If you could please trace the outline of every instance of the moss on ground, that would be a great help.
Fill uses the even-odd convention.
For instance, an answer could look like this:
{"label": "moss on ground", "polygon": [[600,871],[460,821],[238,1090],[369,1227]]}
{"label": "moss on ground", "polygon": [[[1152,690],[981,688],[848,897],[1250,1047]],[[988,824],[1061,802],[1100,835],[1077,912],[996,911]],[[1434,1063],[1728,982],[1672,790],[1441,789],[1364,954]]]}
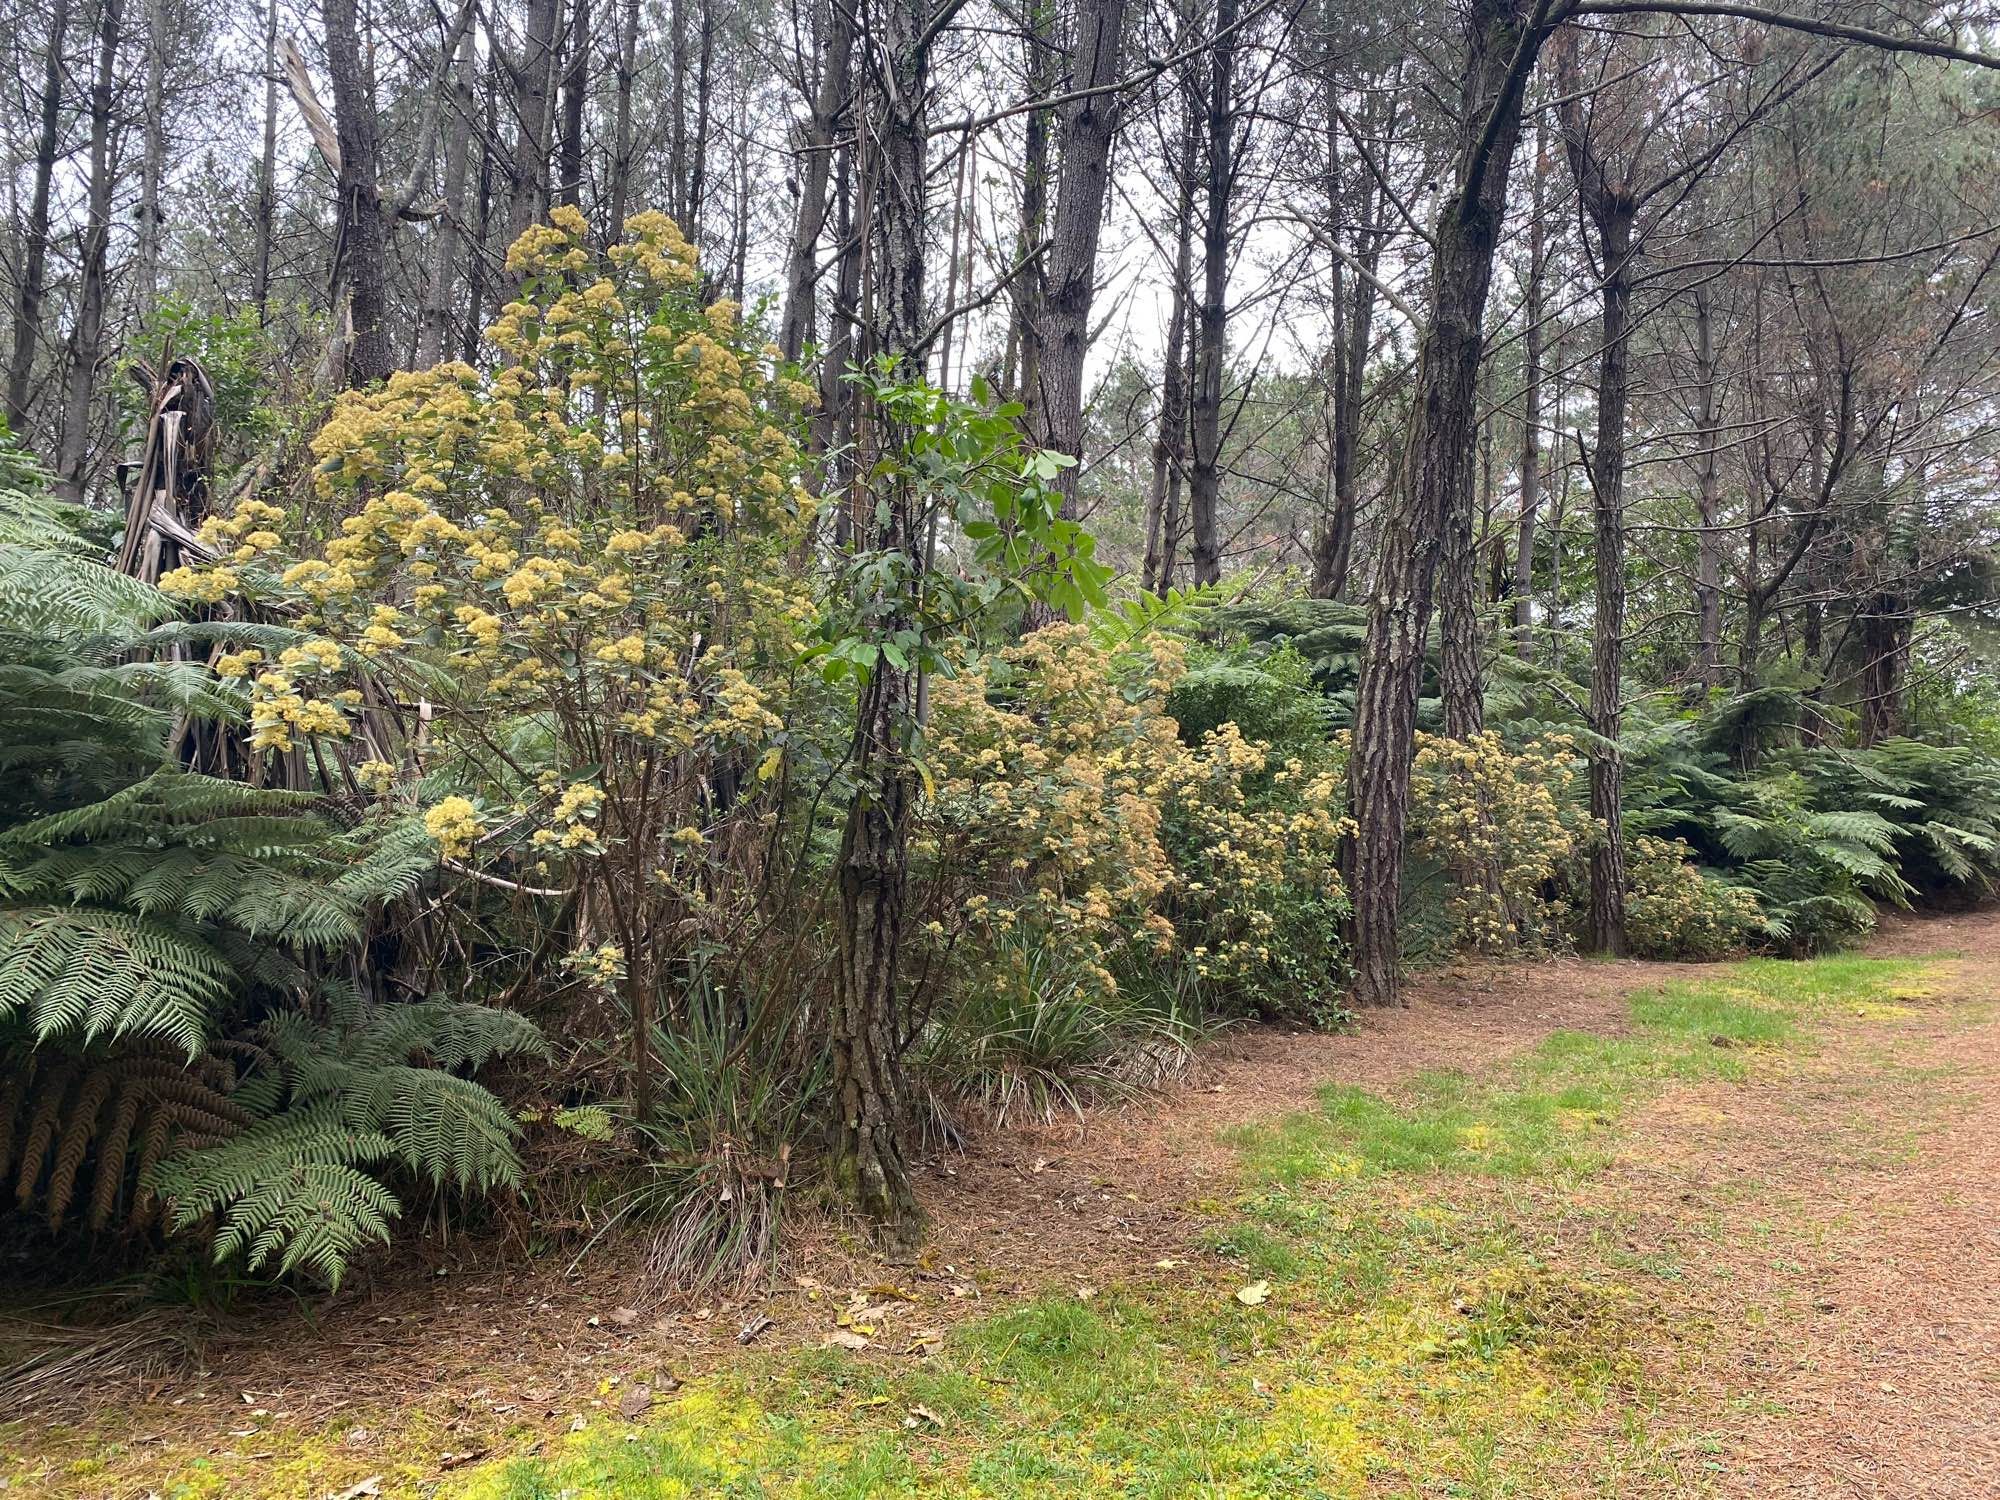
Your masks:
{"label": "moss on ground", "polygon": [[[1794,1068],[1842,1021],[1891,1024],[1930,996],[1933,973],[1924,963],[1843,957],[1807,963],[1744,962],[1634,996],[1620,1035],[1558,1032],[1482,1077],[1427,1072],[1387,1095],[1348,1086],[1324,1088],[1315,1108],[1234,1134],[1240,1169],[1232,1197],[1207,1204],[1206,1245],[1228,1269],[1165,1263],[1147,1280],[1088,1297],[1049,1295],[955,1329],[930,1359],[823,1349],[747,1356],[727,1374],[690,1383],[636,1424],[600,1414],[561,1434],[493,1434],[513,1454],[438,1476],[433,1466],[376,1462],[382,1493],[454,1500],[625,1500],[672,1496],[1478,1496],[1700,1494],[1709,1468],[1703,1436],[1676,1429],[1642,1350],[1688,1348],[1713,1331],[1665,1321],[1684,1268],[1670,1253],[1630,1249],[1618,1212],[1590,1190],[1637,1105],[1679,1085],[1713,1085]],[[332,1429],[253,1466],[203,1459],[150,1486],[164,1497],[321,1494],[354,1466]],[[375,1450],[435,1458],[438,1434],[382,1423]]]}

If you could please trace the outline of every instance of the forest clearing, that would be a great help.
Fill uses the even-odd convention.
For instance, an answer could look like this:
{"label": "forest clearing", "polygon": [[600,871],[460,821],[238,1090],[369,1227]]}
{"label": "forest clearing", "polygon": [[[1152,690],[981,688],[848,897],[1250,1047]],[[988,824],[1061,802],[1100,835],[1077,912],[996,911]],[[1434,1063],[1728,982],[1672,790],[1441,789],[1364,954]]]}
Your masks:
{"label": "forest clearing", "polygon": [[0,1492],[59,1497],[610,1497],[658,1495],[2000,1495],[2000,1064],[2000,11],[1867,0],[797,0],[3,0],[0,223]]}

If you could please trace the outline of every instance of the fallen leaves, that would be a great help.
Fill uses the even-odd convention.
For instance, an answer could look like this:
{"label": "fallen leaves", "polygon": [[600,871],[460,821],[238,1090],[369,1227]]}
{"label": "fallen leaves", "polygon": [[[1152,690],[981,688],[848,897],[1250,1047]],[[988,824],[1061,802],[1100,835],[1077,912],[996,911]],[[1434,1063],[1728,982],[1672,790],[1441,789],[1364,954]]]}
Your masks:
{"label": "fallen leaves", "polygon": [[1239,1288],[1235,1294],[1235,1299],[1240,1303],[1247,1306],[1258,1306],[1267,1301],[1271,1291],[1271,1284],[1266,1280],[1260,1279]]}
{"label": "fallen leaves", "polygon": [[651,1410],[655,1399],[653,1391],[649,1386],[641,1384],[630,1387],[618,1398],[617,1409],[620,1415],[628,1420],[637,1420]]}

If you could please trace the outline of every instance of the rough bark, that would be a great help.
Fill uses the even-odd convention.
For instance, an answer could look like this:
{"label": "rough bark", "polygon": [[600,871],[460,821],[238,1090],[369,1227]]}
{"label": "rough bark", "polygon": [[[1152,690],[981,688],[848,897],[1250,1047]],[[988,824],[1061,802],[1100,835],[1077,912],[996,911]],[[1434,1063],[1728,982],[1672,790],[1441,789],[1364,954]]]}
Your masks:
{"label": "rough bark", "polygon": [[1446,737],[1464,742],[1484,730],[1483,689],[1477,602],[1479,566],[1474,534],[1475,449],[1468,447],[1463,453],[1457,477],[1446,499],[1441,551],[1439,668],[1443,731]]}
{"label": "rough bark", "polygon": [[1546,5],[1529,12],[1510,0],[1475,0],[1468,15],[1453,182],[1437,219],[1430,314],[1420,345],[1407,438],[1378,539],[1377,571],[1357,689],[1348,783],[1357,830],[1348,853],[1356,998],[1363,1004],[1394,1004],[1400,999],[1400,908],[1402,869],[1417,703],[1447,501],[1475,437],[1477,378],[1494,251],[1504,213],[1507,180],[1518,141],[1526,76],[1545,36]]}
{"label": "rough bark", "polygon": [[779,342],[782,358],[797,361],[817,328],[818,248],[827,220],[829,175],[833,164],[835,136],[845,111],[850,85],[850,62],[853,34],[851,8],[840,0],[824,0],[819,10],[820,72],[808,115],[797,136],[799,199],[788,251]]}
{"label": "rough bark", "polygon": [[1628,177],[1614,172],[1607,152],[1594,140],[1582,114],[1580,78],[1571,41],[1564,49],[1560,79],[1565,149],[1588,220],[1596,231],[1602,299],[1595,441],[1589,467],[1593,503],[1594,629],[1588,724],[1594,733],[1587,747],[1591,812],[1599,827],[1590,853],[1589,940],[1594,950],[1619,957],[1628,951],[1625,927],[1625,867],[1622,816],[1623,761],[1617,741],[1622,727],[1622,680],[1626,601],[1624,488],[1635,220],[1639,201]]}
{"label": "rough bark", "polygon": [[42,311],[46,288],[51,188],[54,165],[61,146],[61,109],[64,75],[63,60],[70,10],[69,0],[54,0],[48,19],[48,41],[40,99],[40,117],[35,149],[33,186],[23,233],[22,267],[13,312],[12,344],[6,388],[7,427],[18,437],[25,436],[33,393],[35,359],[42,336]]}
{"label": "rough bark", "polygon": [[1207,69],[1202,289],[1195,320],[1190,422],[1192,455],[1188,487],[1192,576],[1197,587],[1217,583],[1222,575],[1217,510],[1220,495],[1221,421],[1227,329],[1227,281],[1234,175],[1232,158],[1236,123],[1233,94],[1239,0],[1218,0],[1214,20],[1217,39],[1210,50]]}
{"label": "rough bark", "polygon": [[[1011,314],[1005,387],[1025,405],[1029,431],[1038,430],[1043,397],[1041,370],[1046,267],[1040,259],[1032,259],[1015,276],[1010,291]],[[1041,243],[1047,227],[1049,183],[1053,174],[1053,111],[1045,108],[1029,111],[1025,123],[1020,224],[1016,259],[1027,259]],[[1029,0],[1022,30],[1028,88],[1033,99],[1053,94],[1061,77],[1055,36],[1054,0]]]}
{"label": "rough bark", "polygon": [[326,53],[339,147],[337,253],[350,331],[346,360],[346,384],[357,388],[387,376],[393,364],[386,328],[387,226],[380,193],[378,127],[360,46],[355,0],[325,0]]}
{"label": "rough bark", "polygon": [[[1043,446],[1079,459],[1083,456],[1084,367],[1090,330],[1089,317],[1096,286],[1098,247],[1108,189],[1110,155],[1119,115],[1119,95],[1107,92],[1065,105],[1060,118],[1060,174],[1046,266],[1040,335],[1041,358],[1039,439]],[[1125,0],[1080,0],[1075,19],[1074,62],[1068,86],[1072,90],[1105,88],[1118,78],[1125,19]],[[1056,482],[1062,494],[1062,514],[1075,517],[1080,464],[1061,471]]]}
{"label": "rough bark", "polygon": [[[840,951],[832,1027],[833,1085],[837,1116],[835,1175],[850,1199],[871,1219],[882,1242],[896,1249],[910,1245],[917,1232],[918,1214],[902,1146],[907,1109],[900,962],[908,893],[908,838],[914,779],[910,753],[917,691],[913,673],[884,659],[877,662],[858,703],[853,755],[855,790],[848,807],[839,863]],[[922,375],[924,264],[928,210],[926,177],[928,54],[925,0],[888,0],[874,12],[876,65],[888,82],[877,102],[871,201],[874,269],[872,342],[909,378]],[[894,477],[857,523],[858,541],[875,551],[901,552],[908,577],[873,600],[874,628],[885,636],[909,627],[913,620],[903,589],[918,587],[925,558],[917,517],[922,497],[914,481]],[[883,430],[880,441],[894,447],[905,435]]]}
{"label": "rough bark", "polygon": [[[554,74],[558,55],[556,43],[562,0],[527,0],[522,54],[518,62],[510,61],[516,129],[509,170],[508,244],[545,215],[549,205],[550,152],[555,98]],[[350,6],[353,0],[338,0]]]}

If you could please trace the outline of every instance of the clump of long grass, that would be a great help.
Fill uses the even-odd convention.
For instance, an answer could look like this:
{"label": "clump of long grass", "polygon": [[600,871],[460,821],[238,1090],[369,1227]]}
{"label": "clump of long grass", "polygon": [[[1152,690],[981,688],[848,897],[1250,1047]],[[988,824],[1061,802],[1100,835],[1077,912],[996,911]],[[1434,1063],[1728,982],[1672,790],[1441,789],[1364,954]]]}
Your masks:
{"label": "clump of long grass", "polygon": [[1109,988],[1098,974],[1037,934],[1017,934],[1000,939],[985,961],[940,1004],[920,1041],[918,1060],[932,1128],[949,1135],[957,1112],[968,1107],[1001,1126],[1017,1116],[1048,1122],[1061,1113],[1079,1113],[1090,1103],[1119,1098],[1160,1086],[1189,1070],[1199,1041],[1211,1031],[1191,969],[1149,955]]}

